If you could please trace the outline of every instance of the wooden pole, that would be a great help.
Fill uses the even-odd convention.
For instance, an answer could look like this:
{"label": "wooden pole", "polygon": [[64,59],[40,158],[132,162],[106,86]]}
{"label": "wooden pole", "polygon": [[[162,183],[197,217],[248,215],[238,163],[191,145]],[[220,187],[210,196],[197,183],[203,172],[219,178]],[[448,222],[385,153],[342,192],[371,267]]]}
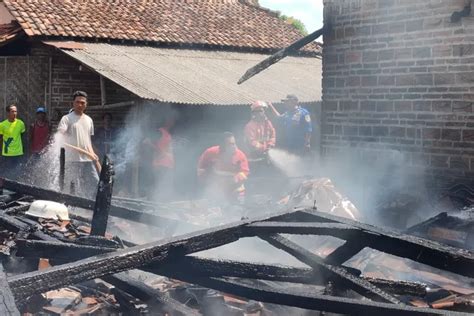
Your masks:
{"label": "wooden pole", "polygon": [[62,192],[64,191],[65,177],[65,148],[62,147],[60,150],[60,162],[59,179],[59,183],[60,191]]}
{"label": "wooden pole", "polygon": [[246,71],[246,73],[239,79],[238,84],[241,84],[252,77],[279,61],[290,54],[300,49],[318,38],[326,32],[329,27],[325,26],[324,27],[291,44],[291,45],[279,51]]}
{"label": "wooden pole", "polygon": [[93,215],[91,227],[91,235],[105,236],[107,225],[111,204],[113,189],[114,178],[113,177],[114,172],[112,163],[107,155],[105,155],[102,166],[96,198]]}

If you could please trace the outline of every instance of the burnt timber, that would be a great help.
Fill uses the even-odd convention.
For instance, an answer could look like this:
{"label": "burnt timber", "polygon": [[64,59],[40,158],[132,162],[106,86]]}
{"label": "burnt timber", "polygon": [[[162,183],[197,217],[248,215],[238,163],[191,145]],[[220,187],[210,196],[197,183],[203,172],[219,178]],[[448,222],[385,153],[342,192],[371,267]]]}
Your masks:
{"label": "burnt timber", "polygon": [[[251,299],[311,309],[342,313],[358,311],[367,315],[376,315],[382,312],[391,315],[442,314],[447,313],[435,310],[415,308],[402,304],[389,293],[380,288],[383,284],[369,281],[354,275],[347,269],[341,266],[333,267],[319,258],[311,256],[294,246],[293,242],[277,237],[276,232],[289,233],[299,226],[302,215],[317,218],[314,212],[308,214],[300,210],[281,213],[257,219],[243,221],[183,236],[94,256],[74,262],[39,271],[8,278],[8,282],[16,299],[21,301],[28,296],[86,280],[110,275],[123,271],[139,268],[162,275],[205,286]],[[209,271],[213,265],[212,261],[189,257],[185,255],[223,245],[251,235],[252,230],[258,236],[287,251],[312,267],[312,269],[286,270],[294,277],[280,277],[280,281],[294,281],[298,283],[307,283],[301,279],[318,276],[323,278],[317,282],[321,284],[336,276],[337,285],[356,289],[361,294],[369,298],[377,299],[384,302],[363,301],[314,293],[309,294],[296,291],[277,289],[259,284],[255,285],[234,279],[245,277],[256,279],[277,279],[276,274],[283,272],[282,268],[262,265],[251,265],[245,268],[239,263],[227,262],[217,268],[213,276]],[[331,217],[332,223],[326,224],[336,230],[341,229],[347,230],[349,225],[354,232],[362,229],[352,226],[343,219]],[[434,251],[442,257],[458,258],[458,251],[439,245]],[[289,228],[280,229],[281,221],[292,217],[298,222],[287,222]],[[196,274],[196,262],[207,263],[209,268],[202,265],[201,274]],[[89,256],[96,251],[114,251],[111,249],[90,249]],[[466,252],[463,256],[467,263],[472,256]],[[261,227],[272,227],[271,232],[265,233]],[[321,228],[325,223],[315,223],[314,227]],[[44,247],[43,252],[39,252],[38,256],[46,255]],[[412,247],[419,247],[418,242],[413,242]],[[426,241],[421,239],[415,239],[419,242]],[[339,220],[338,226],[333,224]],[[79,246],[86,250],[87,246]],[[278,226],[273,223],[280,221]],[[452,315],[460,314],[453,311]],[[320,271],[327,271],[321,275]]]}
{"label": "burnt timber", "polygon": [[[31,196],[38,199],[52,200],[64,203],[68,205],[79,207],[89,210],[93,210],[95,205],[95,201],[90,199],[69,194],[54,191],[6,179],[0,178],[0,188],[6,189],[15,192]],[[149,212],[144,212],[117,205],[111,204],[110,207],[110,215],[120,218],[132,221],[165,228],[174,227],[178,225],[186,225],[195,229],[194,225],[156,215]]]}
{"label": "burnt timber", "polygon": [[[25,208],[13,206],[4,210],[0,217],[0,225],[19,234],[17,242],[18,254],[26,257],[55,259],[65,263],[43,270],[3,278],[12,292],[3,293],[4,299],[13,298],[19,306],[30,296],[95,278],[101,278],[117,286],[117,292],[138,298],[152,305],[165,306],[167,310],[183,314],[193,314],[188,307],[166,297],[162,297],[159,292],[120,272],[137,269],[222,291],[234,295],[259,301],[334,313],[373,315],[462,315],[458,312],[409,306],[395,295],[425,295],[425,286],[415,283],[368,279],[360,275],[360,271],[346,267],[342,264],[366,247],[419,262],[469,278],[473,276],[474,256],[471,252],[424,239],[368,225],[309,209],[297,209],[245,220],[142,245],[126,244],[130,247],[119,249],[105,246],[80,244],[76,242],[62,240],[56,235],[43,233],[34,221],[15,215]],[[299,268],[197,258],[189,255],[205,250],[225,245],[246,237],[257,237],[286,252],[310,267]],[[101,217],[98,222],[100,234],[105,231],[109,207],[110,214],[132,220],[140,221],[149,219],[138,211],[111,205],[112,169],[110,165],[102,177],[104,189],[95,201],[43,189],[8,180],[3,180],[3,187],[18,194],[24,194],[38,198],[53,199],[88,209],[94,209],[94,218]],[[324,259],[279,234],[299,234],[332,236],[345,240],[344,244]],[[325,286],[330,283],[339,289],[354,291],[367,299],[363,300],[337,296],[331,291],[305,290],[304,284]],[[264,281],[288,282],[302,285],[301,289],[275,287]],[[153,215],[154,220],[162,219]]]}

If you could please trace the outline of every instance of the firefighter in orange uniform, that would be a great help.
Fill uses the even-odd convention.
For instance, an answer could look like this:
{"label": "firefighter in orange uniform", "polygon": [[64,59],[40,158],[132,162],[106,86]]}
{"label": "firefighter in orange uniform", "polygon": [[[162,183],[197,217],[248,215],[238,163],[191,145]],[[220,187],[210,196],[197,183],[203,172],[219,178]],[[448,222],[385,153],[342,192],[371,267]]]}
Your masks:
{"label": "firefighter in orange uniform", "polygon": [[276,135],[275,130],[270,120],[265,116],[265,110],[267,107],[266,103],[262,101],[256,101],[251,104],[251,112],[252,116],[250,121],[247,124],[244,131],[248,157],[253,171],[252,173],[258,170],[264,169],[264,166],[268,164],[267,157],[268,150],[275,147],[276,139]]}
{"label": "firefighter in orange uniform", "polygon": [[219,145],[211,147],[204,151],[204,153],[200,156],[197,169],[198,178],[204,186],[207,193],[218,199],[224,198],[230,202],[236,202],[243,203],[245,195],[245,188],[244,184],[249,174],[249,169],[246,155],[237,147],[233,133],[225,132]]}

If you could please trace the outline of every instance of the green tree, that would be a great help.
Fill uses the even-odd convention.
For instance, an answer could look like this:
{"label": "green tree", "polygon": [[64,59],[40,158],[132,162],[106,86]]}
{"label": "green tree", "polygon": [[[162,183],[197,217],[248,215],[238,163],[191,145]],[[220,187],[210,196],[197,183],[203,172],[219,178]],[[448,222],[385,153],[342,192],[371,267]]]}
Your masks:
{"label": "green tree", "polygon": [[291,25],[300,31],[303,35],[307,35],[308,33],[306,27],[302,21],[298,19],[291,16],[283,15],[285,14],[280,14],[279,17],[281,19],[287,23]]}

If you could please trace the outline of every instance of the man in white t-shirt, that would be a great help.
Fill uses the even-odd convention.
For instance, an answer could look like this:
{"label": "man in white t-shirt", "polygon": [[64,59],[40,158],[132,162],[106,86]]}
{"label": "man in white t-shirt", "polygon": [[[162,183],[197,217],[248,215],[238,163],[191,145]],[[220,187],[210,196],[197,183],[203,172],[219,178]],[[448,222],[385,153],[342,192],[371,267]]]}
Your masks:
{"label": "man in white t-shirt", "polygon": [[97,191],[97,187],[99,179],[94,164],[94,160],[99,160],[93,149],[91,137],[94,133],[93,120],[84,112],[87,106],[87,94],[82,91],[76,91],[73,95],[73,111],[61,118],[58,127],[58,131],[64,135],[64,142],[70,145],[77,147],[90,153],[90,156],[66,146],[66,159],[65,182],[66,186],[69,186],[71,182],[75,182],[76,186],[76,192],[89,198],[94,198]]}

